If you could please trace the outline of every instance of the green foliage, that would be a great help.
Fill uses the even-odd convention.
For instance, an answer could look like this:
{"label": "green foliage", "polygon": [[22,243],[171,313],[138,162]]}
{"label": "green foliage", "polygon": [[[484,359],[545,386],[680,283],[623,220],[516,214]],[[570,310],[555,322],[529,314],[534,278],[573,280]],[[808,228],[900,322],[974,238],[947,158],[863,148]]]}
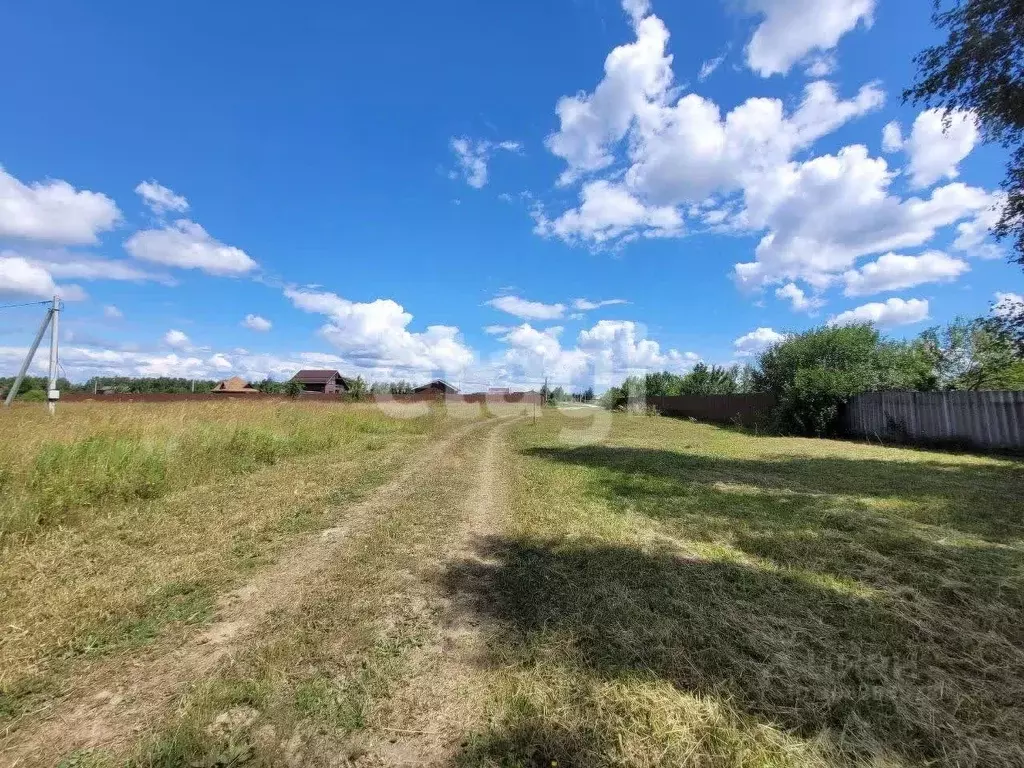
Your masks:
{"label": "green foliage", "polygon": [[933,362],[938,388],[954,390],[979,390],[1020,389],[1024,388],[1021,370],[1024,365],[1024,356],[1011,331],[1005,327],[1003,319],[997,316],[992,318],[965,319],[957,318],[944,328],[931,328],[921,334],[920,342]]}
{"label": "green foliage", "polygon": [[[17,399],[33,402],[45,401],[45,394],[48,388],[48,377],[42,377],[26,376],[22,382]],[[16,377],[0,377],[0,397],[6,397]],[[56,383],[58,389],[65,392],[70,391],[75,391],[76,387],[65,378],[58,378]],[[38,395],[28,393],[38,392]]]}
{"label": "green foliage", "polygon": [[688,374],[680,375],[666,371],[647,374],[643,377],[635,376],[628,377],[621,386],[612,388],[602,396],[602,405],[609,408],[618,408],[625,407],[627,403],[640,401],[649,397],[687,395],[719,395],[734,394],[748,390],[744,378],[744,370],[738,366],[728,368],[698,363]]}
{"label": "green foliage", "polygon": [[284,394],[293,398],[297,398],[303,391],[303,386],[298,382],[290,379],[283,387]]}
{"label": "green foliage", "polygon": [[735,394],[738,390],[739,367],[728,368],[713,366],[709,367],[703,363],[698,363],[689,373],[682,377],[679,389],[679,394],[690,395],[712,395]]}
{"label": "green foliage", "polygon": [[791,337],[759,355],[757,370],[751,375],[754,391],[773,394],[779,402],[773,414],[774,428],[780,432],[810,435],[825,435],[835,433],[841,405],[852,396],[869,391],[933,389],[935,385],[931,359],[925,346],[919,343],[885,341],[871,325],[854,325],[842,327],[822,327]]}
{"label": "green foliage", "polygon": [[1009,342],[1013,345],[1018,356],[1024,359],[1024,301],[1019,301],[1013,296],[1008,296],[993,306],[991,314],[987,321],[989,329],[1006,337]]}
{"label": "green foliage", "polygon": [[372,395],[403,395],[412,394],[413,390],[413,385],[405,380],[390,382],[375,382],[370,385],[369,390]]}
{"label": "green foliage", "polygon": [[1024,8],[1020,0],[961,0],[943,12],[937,0],[933,21],[949,35],[943,43],[926,49],[914,59],[920,70],[915,84],[903,93],[904,101],[953,110],[969,110],[978,116],[986,140],[998,142],[1012,153],[1007,165],[1007,175],[1003,185],[1009,196],[995,232],[998,237],[1012,236],[1015,240],[1015,261],[1024,265],[1024,113],[1024,23]]}
{"label": "green foliage", "polygon": [[348,380],[348,394],[349,398],[355,401],[363,400],[368,395],[369,390],[365,381],[360,375],[352,379]]}
{"label": "green foliage", "polygon": [[254,385],[256,389],[263,393],[270,394],[282,394],[286,386],[268,377]]}
{"label": "green foliage", "polygon": [[199,393],[210,392],[218,382],[213,380],[196,380],[178,377],[157,377],[141,378],[117,376],[109,377],[93,377],[86,381],[83,385],[72,387],[72,391],[92,392],[102,388],[112,388],[116,393],[135,394],[180,394],[192,392],[194,382],[194,392]]}

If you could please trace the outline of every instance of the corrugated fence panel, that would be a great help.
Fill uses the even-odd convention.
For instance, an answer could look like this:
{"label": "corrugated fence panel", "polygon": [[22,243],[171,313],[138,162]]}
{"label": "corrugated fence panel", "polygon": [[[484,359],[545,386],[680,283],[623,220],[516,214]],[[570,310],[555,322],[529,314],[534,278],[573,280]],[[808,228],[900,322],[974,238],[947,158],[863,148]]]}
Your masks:
{"label": "corrugated fence panel", "polygon": [[869,393],[854,397],[844,406],[843,427],[848,435],[911,442],[957,443],[981,448],[1024,449],[1024,392],[1000,391],[957,391],[953,392],[891,392]]}
{"label": "corrugated fence panel", "polygon": [[743,395],[710,395],[656,396],[647,398],[647,403],[654,406],[661,413],[668,416],[723,423],[738,423],[745,426],[751,426],[766,416],[776,403],[774,396],[763,394],[747,394]]}

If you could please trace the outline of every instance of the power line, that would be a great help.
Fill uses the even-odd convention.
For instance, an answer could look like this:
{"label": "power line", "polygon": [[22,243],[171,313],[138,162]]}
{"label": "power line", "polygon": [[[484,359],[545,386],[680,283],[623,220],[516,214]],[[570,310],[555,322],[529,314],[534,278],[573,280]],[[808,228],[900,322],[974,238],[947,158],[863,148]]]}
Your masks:
{"label": "power line", "polygon": [[0,305],[0,309],[6,309],[41,305],[52,304],[52,300],[48,301],[38,301],[15,304]]}

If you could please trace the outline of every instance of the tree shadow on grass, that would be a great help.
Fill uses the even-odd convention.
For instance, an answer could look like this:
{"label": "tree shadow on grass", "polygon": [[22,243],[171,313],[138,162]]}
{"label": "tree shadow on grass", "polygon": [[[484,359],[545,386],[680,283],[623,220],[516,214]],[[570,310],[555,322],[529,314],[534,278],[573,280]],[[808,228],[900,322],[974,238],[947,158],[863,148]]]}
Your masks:
{"label": "tree shadow on grass", "polygon": [[[491,662],[509,668],[531,669],[536,665],[560,664],[568,677],[583,675],[633,684],[638,680],[666,681],[678,690],[723,700],[742,717],[751,717],[807,739],[826,735],[850,761],[885,754],[902,756],[913,764],[997,766],[1024,765],[1024,723],[1017,708],[1024,695],[1021,649],[953,615],[930,612],[884,596],[865,596],[824,586],[800,572],[682,556],[670,548],[648,550],[596,541],[492,538],[480,543],[478,557],[455,565],[444,577],[446,589],[472,597],[475,610],[492,626]],[[470,744],[462,764],[591,766],[611,764],[606,751],[614,749],[614,725],[580,719],[574,723],[535,713],[495,728]]]}
{"label": "tree shadow on grass", "polygon": [[999,465],[955,464],[937,461],[910,462],[830,457],[798,457],[754,459],[721,458],[669,450],[603,446],[587,446],[575,448],[527,448],[525,455],[563,463],[611,471],[607,482],[624,482],[634,490],[653,483],[653,490],[684,489],[698,485],[723,484],[754,487],[763,491],[787,491],[796,494],[842,496],[854,499],[891,499],[910,503],[919,521],[941,525],[998,542],[1024,538],[1024,462],[1007,462]]}

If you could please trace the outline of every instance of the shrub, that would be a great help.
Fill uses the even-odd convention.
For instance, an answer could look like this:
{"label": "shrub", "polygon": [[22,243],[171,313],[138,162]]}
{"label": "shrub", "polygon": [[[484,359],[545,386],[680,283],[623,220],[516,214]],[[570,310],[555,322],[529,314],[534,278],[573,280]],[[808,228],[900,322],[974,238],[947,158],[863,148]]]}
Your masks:
{"label": "shrub", "polygon": [[842,327],[821,327],[789,338],[762,353],[752,377],[755,391],[773,394],[777,400],[771,425],[777,432],[820,436],[836,433],[841,405],[852,396],[868,391],[934,389],[933,362],[922,344],[884,341],[871,325],[853,325]]}

